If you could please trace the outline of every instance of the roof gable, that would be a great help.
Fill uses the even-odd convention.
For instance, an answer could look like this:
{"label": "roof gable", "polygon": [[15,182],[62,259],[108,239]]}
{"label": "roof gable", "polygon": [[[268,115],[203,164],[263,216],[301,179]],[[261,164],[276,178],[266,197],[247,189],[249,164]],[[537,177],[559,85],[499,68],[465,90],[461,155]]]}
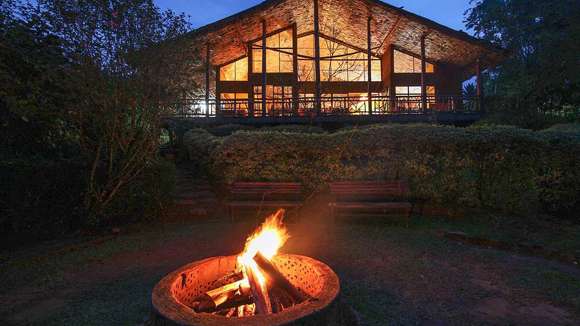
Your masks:
{"label": "roof gable", "polygon": [[[466,68],[480,57],[485,65],[494,65],[500,62],[505,56],[502,50],[494,47],[488,43],[472,37],[465,33],[454,30],[422,17],[378,0],[319,0],[321,33],[343,41],[359,48],[366,48],[366,29],[367,17],[371,17],[372,44],[373,52],[381,55],[389,45],[414,53],[420,53],[420,38],[425,34],[427,60],[434,62],[442,62]],[[313,30],[313,9],[312,0],[267,0],[253,7],[234,15],[195,30],[191,35],[197,45],[203,45],[209,42],[214,49],[211,60],[215,66],[231,61],[247,51],[246,45],[248,41],[260,38],[262,30],[261,23],[265,20],[268,32],[280,29],[296,23],[299,35]]]}

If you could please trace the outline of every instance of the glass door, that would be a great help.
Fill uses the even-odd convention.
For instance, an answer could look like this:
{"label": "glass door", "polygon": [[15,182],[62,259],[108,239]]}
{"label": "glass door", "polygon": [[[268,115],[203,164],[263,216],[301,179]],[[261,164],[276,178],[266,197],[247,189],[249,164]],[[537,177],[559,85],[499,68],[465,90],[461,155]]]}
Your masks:
{"label": "glass door", "polygon": [[264,111],[263,108],[262,96],[263,96],[262,86],[254,86],[254,114],[256,117],[265,116],[274,117],[291,116],[293,111],[292,98],[293,88],[292,86],[276,85],[266,85],[266,107]]}

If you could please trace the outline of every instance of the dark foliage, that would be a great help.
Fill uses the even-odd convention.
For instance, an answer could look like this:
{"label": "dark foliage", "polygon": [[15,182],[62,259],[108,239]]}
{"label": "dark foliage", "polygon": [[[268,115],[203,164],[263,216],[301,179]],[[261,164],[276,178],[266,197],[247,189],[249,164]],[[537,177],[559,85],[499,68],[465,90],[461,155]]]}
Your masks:
{"label": "dark foliage", "polygon": [[387,180],[406,179],[410,181],[414,196],[451,207],[488,209],[520,214],[532,214],[541,211],[571,217],[580,206],[580,160],[580,138],[576,134],[557,132],[535,132],[509,127],[483,127],[466,129],[417,125],[413,126],[377,126],[326,134],[267,132],[239,132],[222,139],[209,135],[196,138],[196,147],[192,147],[192,152],[204,154],[192,157],[198,165],[206,167],[214,178],[227,183],[235,181],[299,181],[312,190],[324,188],[328,182],[339,180]]}
{"label": "dark foliage", "polygon": [[466,23],[468,28],[474,30],[476,35],[511,50],[512,56],[498,68],[489,72],[485,89],[490,99],[488,107],[491,112],[490,120],[538,129],[558,121],[580,119],[580,37],[580,2],[576,0],[552,0],[540,1],[518,0],[472,0],[473,8],[467,12]]}

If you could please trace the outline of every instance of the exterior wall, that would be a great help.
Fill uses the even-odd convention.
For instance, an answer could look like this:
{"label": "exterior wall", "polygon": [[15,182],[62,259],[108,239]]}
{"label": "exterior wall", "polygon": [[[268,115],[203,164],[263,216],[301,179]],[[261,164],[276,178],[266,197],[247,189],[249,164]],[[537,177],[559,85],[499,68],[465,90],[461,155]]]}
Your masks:
{"label": "exterior wall", "polygon": [[[426,86],[435,86],[437,96],[456,96],[461,94],[463,81],[461,69],[449,64],[435,63],[435,73],[426,73]],[[389,90],[389,94],[395,94],[395,86],[421,86],[421,73],[394,73],[394,54],[395,49],[391,46],[383,56],[383,71],[384,89]]]}

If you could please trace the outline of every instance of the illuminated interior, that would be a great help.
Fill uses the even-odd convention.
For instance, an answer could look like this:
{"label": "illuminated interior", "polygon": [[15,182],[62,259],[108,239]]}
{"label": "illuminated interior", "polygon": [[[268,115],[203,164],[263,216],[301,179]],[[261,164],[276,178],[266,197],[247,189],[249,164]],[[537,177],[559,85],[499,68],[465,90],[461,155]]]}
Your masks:
{"label": "illuminated interior", "polygon": [[[266,111],[269,116],[278,116],[287,115],[292,112],[292,101],[293,87],[289,86],[282,86],[266,85],[266,96],[267,102],[266,107]],[[262,86],[254,86],[254,102],[256,114],[259,115],[262,113]]]}
{"label": "illuminated interior", "polygon": [[[368,67],[367,54],[363,51],[358,50],[343,44],[322,37],[320,38],[321,76],[321,80],[328,82],[336,81],[363,82],[368,81]],[[298,71],[299,81],[315,81],[315,56],[314,35],[308,35],[298,39],[298,51],[299,59]],[[372,81],[382,81],[381,68],[381,60],[373,56],[371,64]]]}
{"label": "illuminated interior", "polygon": [[221,110],[227,111],[236,112],[236,115],[243,116],[248,116],[248,93],[222,93],[220,97],[221,101]]}
{"label": "illuminated interior", "polygon": [[243,58],[238,60],[234,62],[220,68],[220,81],[248,81],[248,57]]}
{"label": "illuminated interior", "polygon": [[[394,49],[394,73],[421,73],[421,59],[404,53]],[[435,68],[433,64],[426,62],[426,73],[435,73]]]}
{"label": "illuminated interior", "polygon": [[[286,30],[271,36],[266,39],[266,62],[267,66],[266,71],[268,73],[293,73],[293,45],[292,30]],[[262,73],[262,42],[261,40],[254,43],[252,47],[253,55],[253,73]]]}

